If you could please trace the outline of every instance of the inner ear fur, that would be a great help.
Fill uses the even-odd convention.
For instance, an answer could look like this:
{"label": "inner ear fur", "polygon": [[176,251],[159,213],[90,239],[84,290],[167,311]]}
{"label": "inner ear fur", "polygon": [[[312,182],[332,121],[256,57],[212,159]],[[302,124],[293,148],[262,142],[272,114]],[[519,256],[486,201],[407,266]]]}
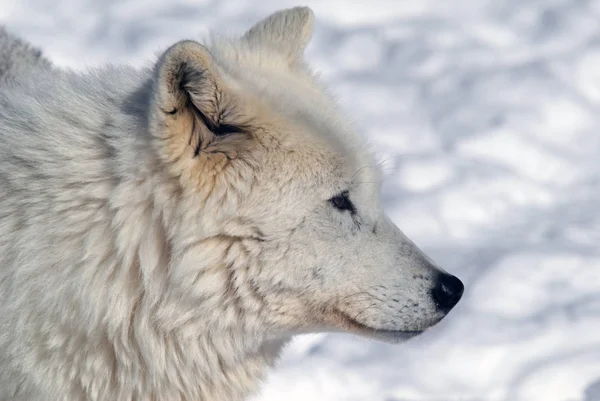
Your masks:
{"label": "inner ear fur", "polygon": [[[205,47],[194,41],[181,41],[170,47],[160,58],[156,65],[150,126],[155,137],[158,141],[159,151],[164,159],[171,164],[183,164],[178,170],[187,166],[192,159],[212,153],[217,153],[228,158],[235,157],[235,144],[241,141],[234,138],[222,138],[226,133],[240,133],[244,129],[231,123],[222,121],[223,115],[233,115],[233,96],[227,91],[210,53]],[[219,146],[219,142],[225,142]]]}

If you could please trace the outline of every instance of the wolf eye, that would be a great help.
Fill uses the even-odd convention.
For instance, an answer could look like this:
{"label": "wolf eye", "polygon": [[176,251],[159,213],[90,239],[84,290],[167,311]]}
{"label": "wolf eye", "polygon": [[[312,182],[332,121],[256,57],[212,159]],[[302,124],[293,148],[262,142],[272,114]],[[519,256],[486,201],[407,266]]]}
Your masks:
{"label": "wolf eye", "polygon": [[349,191],[344,191],[328,200],[337,210],[343,211],[350,211],[351,215],[356,213],[355,207],[349,198]]}

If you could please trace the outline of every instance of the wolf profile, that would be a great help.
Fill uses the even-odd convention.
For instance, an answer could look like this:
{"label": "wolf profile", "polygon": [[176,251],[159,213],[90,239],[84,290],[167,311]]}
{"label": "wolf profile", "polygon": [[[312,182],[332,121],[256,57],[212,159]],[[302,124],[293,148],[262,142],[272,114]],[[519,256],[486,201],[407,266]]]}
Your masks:
{"label": "wolf profile", "polygon": [[303,54],[312,33],[313,13],[304,7],[280,11],[258,23],[240,38],[216,38],[205,44],[187,40],[170,46],[150,68],[109,66],[82,73],[55,68],[32,47],[1,30],[0,35],[0,401],[132,401],[137,400],[236,401],[254,392],[264,372],[294,334],[321,331],[345,331],[394,343],[413,336],[440,321],[459,300],[464,289],[459,279],[438,269],[384,214],[379,199],[380,174],[370,152],[305,64]]}

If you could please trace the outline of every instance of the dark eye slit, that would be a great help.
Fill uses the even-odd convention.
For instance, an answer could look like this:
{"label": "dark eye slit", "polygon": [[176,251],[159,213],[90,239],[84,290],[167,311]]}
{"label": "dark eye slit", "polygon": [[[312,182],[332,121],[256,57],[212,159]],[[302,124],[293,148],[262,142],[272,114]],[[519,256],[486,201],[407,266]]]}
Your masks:
{"label": "dark eye slit", "polygon": [[346,190],[335,196],[329,199],[329,202],[337,209],[341,211],[350,211],[351,214],[356,214],[356,209],[354,205],[349,198],[349,192]]}

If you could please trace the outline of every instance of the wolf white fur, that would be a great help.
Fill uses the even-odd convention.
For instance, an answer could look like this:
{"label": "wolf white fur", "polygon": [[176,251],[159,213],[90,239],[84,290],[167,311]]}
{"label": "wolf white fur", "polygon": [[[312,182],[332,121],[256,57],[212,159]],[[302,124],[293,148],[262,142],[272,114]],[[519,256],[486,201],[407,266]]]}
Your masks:
{"label": "wolf white fur", "polygon": [[184,40],[170,47],[147,70],[115,65],[80,73],[53,68],[34,48],[0,31],[0,401],[240,400],[252,391],[293,334],[320,331],[347,331],[388,341],[404,340],[438,322],[459,300],[463,287],[458,279],[439,270],[383,213],[379,199],[379,172],[366,146],[305,65],[303,53],[312,33],[313,13],[303,7],[277,12],[236,39],[216,38],[206,45]]}

